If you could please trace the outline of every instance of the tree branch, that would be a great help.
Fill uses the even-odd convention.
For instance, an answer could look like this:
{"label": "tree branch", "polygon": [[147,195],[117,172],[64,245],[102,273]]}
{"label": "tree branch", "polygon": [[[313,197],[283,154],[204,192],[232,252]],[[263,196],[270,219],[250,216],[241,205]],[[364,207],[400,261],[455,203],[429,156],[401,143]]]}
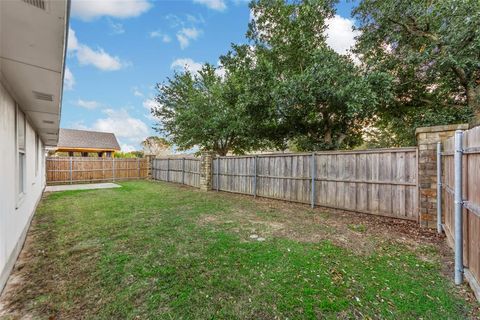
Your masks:
{"label": "tree branch", "polygon": [[[390,18],[387,18],[387,20],[394,24],[395,24],[404,28],[409,34],[427,38],[435,42],[439,42],[439,37],[436,35],[430,32],[422,30],[416,26],[415,20],[413,26],[411,26],[405,23],[400,22]],[[413,20],[414,19],[410,17],[410,19],[412,19]]]}

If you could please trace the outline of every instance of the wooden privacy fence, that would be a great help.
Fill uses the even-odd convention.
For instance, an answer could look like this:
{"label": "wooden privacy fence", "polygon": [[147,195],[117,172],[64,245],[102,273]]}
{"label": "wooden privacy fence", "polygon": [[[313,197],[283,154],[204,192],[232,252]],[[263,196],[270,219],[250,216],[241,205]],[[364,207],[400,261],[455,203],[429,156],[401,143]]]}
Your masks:
{"label": "wooden privacy fence", "polygon": [[413,220],[418,219],[417,148],[396,148],[360,151],[320,152],[309,154],[281,154],[233,157],[218,157],[213,160],[213,189],[309,204],[313,206],[319,206]]}
{"label": "wooden privacy fence", "polygon": [[[462,180],[459,205],[461,205],[462,217],[463,242],[459,243],[461,249],[463,254],[463,266],[466,266],[465,273],[468,280],[475,283],[472,287],[480,285],[480,127],[476,127],[461,134],[463,142],[458,151],[460,153],[461,167],[458,167],[462,174],[461,176]],[[443,228],[450,243],[455,245],[455,163],[454,159],[455,151],[455,136],[444,142],[440,160],[442,164],[440,168],[443,173],[443,178],[440,187],[442,188],[440,206],[440,218],[443,210]]]}
{"label": "wooden privacy fence", "polygon": [[47,184],[63,184],[82,183],[97,182],[112,181],[134,179],[143,179],[148,177],[149,165],[148,160],[137,158],[133,159],[115,158],[72,157],[49,157],[46,161],[46,176]]}
{"label": "wooden privacy fence", "polygon": [[[212,158],[212,171],[205,174],[211,177],[211,185],[214,190],[238,193],[303,203],[319,206],[413,220],[418,220],[417,148],[393,148],[361,151],[323,152],[308,154],[295,153],[285,154],[256,155]],[[165,158],[153,160],[153,179],[174,182],[200,187],[200,159]]]}
{"label": "wooden privacy fence", "polygon": [[200,159],[192,158],[158,158],[152,160],[152,179],[180,183],[196,187],[200,187]]}

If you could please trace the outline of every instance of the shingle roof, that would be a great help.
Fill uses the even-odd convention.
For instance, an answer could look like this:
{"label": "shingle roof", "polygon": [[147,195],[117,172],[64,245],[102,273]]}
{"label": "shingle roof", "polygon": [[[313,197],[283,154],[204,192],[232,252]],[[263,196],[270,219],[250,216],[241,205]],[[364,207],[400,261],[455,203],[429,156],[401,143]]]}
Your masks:
{"label": "shingle roof", "polygon": [[61,128],[59,134],[59,141],[57,147],[60,148],[86,148],[105,149],[109,149],[120,150],[120,147],[116,138],[114,134],[110,133],[90,131],[70,129],[65,129]]}

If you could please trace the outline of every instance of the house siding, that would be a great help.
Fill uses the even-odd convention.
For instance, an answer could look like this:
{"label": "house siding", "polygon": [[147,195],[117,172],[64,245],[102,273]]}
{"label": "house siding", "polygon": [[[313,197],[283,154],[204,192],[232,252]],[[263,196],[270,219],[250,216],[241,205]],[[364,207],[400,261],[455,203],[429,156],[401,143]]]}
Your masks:
{"label": "house siding", "polygon": [[[17,167],[16,162],[17,154],[16,143],[15,120],[16,102],[0,82],[0,208],[0,292],[2,291],[24,242],[26,233],[37,204],[41,197],[45,184],[45,171],[43,158],[45,155],[43,142],[39,141],[38,150],[36,150],[36,131],[27,120],[26,126],[25,193],[22,199],[18,202],[17,189]],[[38,170],[36,170],[36,157],[38,157]]]}

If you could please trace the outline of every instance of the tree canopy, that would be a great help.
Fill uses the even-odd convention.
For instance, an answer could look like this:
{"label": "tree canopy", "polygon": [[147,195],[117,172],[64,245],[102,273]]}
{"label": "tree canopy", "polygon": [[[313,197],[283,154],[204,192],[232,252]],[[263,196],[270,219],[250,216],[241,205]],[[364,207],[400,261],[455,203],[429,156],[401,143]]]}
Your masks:
{"label": "tree canopy", "polygon": [[358,24],[360,35],[357,40],[356,51],[368,73],[383,72],[391,77],[390,89],[393,97],[378,107],[379,125],[386,132],[391,131],[399,143],[412,143],[414,129],[419,126],[465,122],[471,118],[473,112],[480,114],[480,2],[476,0],[443,0],[421,1],[399,0],[362,0],[353,12]]}
{"label": "tree canopy", "polygon": [[145,139],[141,144],[143,148],[143,153],[146,155],[154,155],[159,156],[168,154],[169,151],[171,147],[171,143],[164,138],[156,136],[150,136]]}
{"label": "tree canopy", "polygon": [[377,98],[368,81],[349,57],[340,55],[327,46],[324,33],[327,19],[333,17],[335,1],[325,0],[314,0],[294,2],[288,2],[280,0],[258,0],[251,2],[250,7],[254,17],[247,32],[247,38],[252,42],[250,46],[235,47],[221,60],[226,62],[234,60],[240,65],[246,65],[243,76],[247,84],[242,100],[256,125],[257,132],[278,148],[285,147],[287,143],[301,150],[315,150],[353,147],[361,141],[361,131],[374,108]]}
{"label": "tree canopy", "polygon": [[206,64],[196,75],[189,72],[177,73],[164,84],[157,85],[158,94],[156,98],[158,106],[152,110],[153,115],[162,120],[157,127],[157,130],[163,133],[182,150],[198,147],[203,151],[213,152],[219,155],[225,155],[229,152],[242,153],[250,150],[259,144],[248,137],[249,123],[245,122],[244,110],[242,104],[238,102],[239,93],[235,77],[228,77],[224,79],[216,73],[216,69],[212,65]]}
{"label": "tree canopy", "polygon": [[250,3],[252,18],[246,33],[246,44],[233,44],[230,51],[220,57],[223,74],[218,73],[219,69],[207,64],[197,73],[176,73],[163,84],[158,84],[157,106],[152,112],[160,120],[157,129],[183,150],[195,147],[221,155],[229,153],[241,153],[264,148],[284,149],[288,147],[299,151],[354,148],[368,141],[367,146],[401,146],[414,144],[414,129],[419,126],[467,122],[474,113],[480,115],[480,2],[476,0],[361,0],[353,12],[360,33],[353,54],[341,55],[330,48],[326,42],[326,31],[329,21],[335,14],[336,0],[255,0]]}

